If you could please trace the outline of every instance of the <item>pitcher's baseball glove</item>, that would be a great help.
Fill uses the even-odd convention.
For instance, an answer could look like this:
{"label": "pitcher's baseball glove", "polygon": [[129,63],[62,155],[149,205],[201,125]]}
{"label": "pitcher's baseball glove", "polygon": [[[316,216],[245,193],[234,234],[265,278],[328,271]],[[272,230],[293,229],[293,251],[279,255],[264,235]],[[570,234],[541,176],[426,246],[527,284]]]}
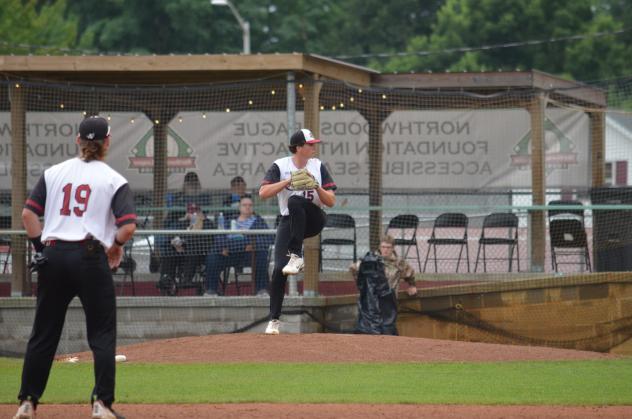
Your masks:
{"label": "pitcher's baseball glove", "polygon": [[316,189],[319,185],[313,176],[305,169],[301,169],[291,173],[291,186],[293,190],[309,190]]}

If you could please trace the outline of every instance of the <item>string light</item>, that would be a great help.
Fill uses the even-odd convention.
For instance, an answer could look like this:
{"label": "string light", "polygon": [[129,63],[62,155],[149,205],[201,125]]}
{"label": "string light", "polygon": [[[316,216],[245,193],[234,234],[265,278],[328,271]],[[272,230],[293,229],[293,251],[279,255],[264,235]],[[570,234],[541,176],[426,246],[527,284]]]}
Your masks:
{"label": "string light", "polygon": [[324,110],[324,106],[322,104],[320,107],[320,110]]}
{"label": "string light", "polygon": [[349,101],[350,99],[350,102],[354,102],[354,97],[350,97]]}
{"label": "string light", "polygon": [[386,99],[388,97],[384,94],[382,94],[382,99]]}
{"label": "string light", "polygon": [[230,112],[230,108],[226,108],[225,110],[227,113]]}
{"label": "string light", "polygon": [[342,101],[339,105],[340,108],[344,108],[344,104]]}
{"label": "string light", "polygon": [[303,88],[303,84],[301,82],[299,85],[300,90],[301,89]]}
{"label": "string light", "polygon": [[336,110],[336,106],[334,105],[330,108],[335,111]]}
{"label": "string light", "polygon": [[358,93],[362,94],[361,93],[364,91],[362,89],[358,89]]}
{"label": "string light", "polygon": [[64,105],[62,102],[60,105],[61,110],[62,109],[64,109]]}
{"label": "string light", "polygon": [[204,119],[208,118],[207,117],[206,113],[202,113],[202,118]]}
{"label": "string light", "polygon": [[161,124],[159,123],[161,122],[157,119],[153,122],[157,125]]}
{"label": "string light", "polygon": [[130,121],[131,124],[134,124],[135,123],[135,119],[133,118],[131,118]]}
{"label": "string light", "polygon": [[107,119],[109,121],[111,121],[111,115],[108,114]]}
{"label": "string light", "polygon": [[87,116],[87,111],[83,111],[82,114],[84,117]]}
{"label": "string light", "polygon": [[181,123],[183,122],[183,120],[182,116],[179,116],[178,118],[178,122]]}
{"label": "string light", "polygon": [[275,89],[274,91],[273,89],[271,92],[271,95],[275,95],[276,93]]}
{"label": "string light", "polygon": [[15,88],[20,88],[20,84],[18,83],[16,83],[15,86]]}
{"label": "string light", "polygon": [[253,105],[253,101],[251,100],[249,100],[248,103],[248,105]]}

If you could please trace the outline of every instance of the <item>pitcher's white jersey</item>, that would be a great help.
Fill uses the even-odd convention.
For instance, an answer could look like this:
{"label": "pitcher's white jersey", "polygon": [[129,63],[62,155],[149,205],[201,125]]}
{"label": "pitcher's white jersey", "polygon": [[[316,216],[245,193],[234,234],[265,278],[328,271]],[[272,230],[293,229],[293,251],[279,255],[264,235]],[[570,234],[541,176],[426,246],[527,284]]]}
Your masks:
{"label": "pitcher's white jersey", "polygon": [[[262,184],[276,183],[290,178],[292,172],[299,170],[294,164],[291,156],[277,159],[267,173]],[[277,194],[280,212],[284,216],[289,215],[289,211],[287,206],[290,196],[296,195],[304,197],[320,207],[324,206],[323,205],[316,190],[295,191],[289,186]],[[336,190],[336,186],[334,182],[326,168],[318,158],[310,158],[305,167],[314,177],[324,189]]]}
{"label": "pitcher's white jersey", "polygon": [[53,166],[45,171],[27,201],[25,206],[39,215],[44,215],[45,221],[41,241],[54,239],[68,241],[80,241],[91,236],[108,248],[112,245],[117,228],[124,224],[137,221],[131,192],[125,178],[104,162],[96,160],[86,162],[76,157]]}

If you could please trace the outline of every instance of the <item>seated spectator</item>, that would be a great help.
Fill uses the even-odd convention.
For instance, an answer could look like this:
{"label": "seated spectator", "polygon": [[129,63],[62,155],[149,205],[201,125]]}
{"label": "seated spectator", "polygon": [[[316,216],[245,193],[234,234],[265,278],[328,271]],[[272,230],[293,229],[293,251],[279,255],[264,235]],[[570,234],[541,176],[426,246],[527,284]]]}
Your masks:
{"label": "seated spectator", "polygon": [[[216,236],[213,251],[208,256],[206,262],[207,295],[213,296],[218,295],[218,290],[220,275],[227,267],[239,267],[250,266],[253,270],[253,274],[255,278],[255,291],[257,295],[262,296],[268,295],[266,291],[269,280],[267,265],[269,248],[274,239],[272,235],[247,235],[236,233]],[[248,196],[243,196],[240,201],[238,217],[230,221],[225,221],[227,225],[218,227],[237,231],[242,230],[257,230],[270,228],[261,216],[254,213],[252,197]]]}
{"label": "seated spectator", "polygon": [[[156,238],[160,259],[160,279],[157,287],[168,290],[175,282],[190,283],[198,266],[204,263],[205,258],[211,247],[213,237],[209,235],[184,235],[180,236],[162,235]],[[199,178],[195,172],[188,172],[185,176],[182,191],[168,196],[168,207],[172,209],[169,211],[163,224],[163,228],[169,230],[182,230],[186,229],[193,230],[210,229],[214,226],[203,210],[203,206],[208,206],[210,202],[210,197],[202,193]]]}
{"label": "seated spectator", "polygon": [[[403,280],[409,284],[407,291],[408,295],[412,296],[417,294],[417,290],[415,282],[415,273],[413,268],[403,259],[398,258],[394,246],[394,240],[389,234],[382,237],[378,253],[383,257],[385,274],[388,280],[390,288],[394,291],[397,297],[400,283]],[[354,278],[357,279],[358,270],[361,262],[359,261],[350,266],[350,270]]]}
{"label": "seated spectator", "polygon": [[245,180],[241,176],[237,176],[230,180],[230,191],[224,198],[222,202],[224,219],[231,220],[237,218],[239,215],[239,207],[241,198],[245,196],[247,187]]}

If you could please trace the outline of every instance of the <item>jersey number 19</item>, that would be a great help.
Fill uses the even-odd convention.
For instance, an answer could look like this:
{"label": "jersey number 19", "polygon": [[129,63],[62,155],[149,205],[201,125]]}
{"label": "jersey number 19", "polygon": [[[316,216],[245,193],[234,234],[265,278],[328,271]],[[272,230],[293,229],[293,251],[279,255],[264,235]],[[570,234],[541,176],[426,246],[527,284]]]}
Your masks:
{"label": "jersey number 19", "polygon": [[[81,184],[76,189],[74,195],[74,202],[79,205],[72,207],[72,211],[77,217],[82,217],[83,213],[87,210],[88,203],[91,192],[91,187],[87,184]],[[71,212],[70,203],[73,187],[72,183],[67,183],[62,189],[64,194],[63,205],[60,211],[60,215],[65,216],[70,216]]]}

